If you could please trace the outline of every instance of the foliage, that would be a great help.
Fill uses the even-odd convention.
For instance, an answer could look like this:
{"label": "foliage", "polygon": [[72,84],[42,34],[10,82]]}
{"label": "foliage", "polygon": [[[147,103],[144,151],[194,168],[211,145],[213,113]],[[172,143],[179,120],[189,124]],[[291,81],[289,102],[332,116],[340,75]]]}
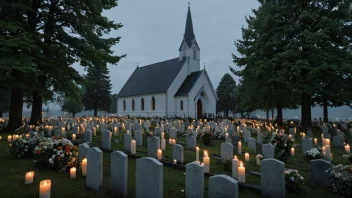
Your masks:
{"label": "foliage", "polygon": [[225,117],[229,117],[228,116],[229,111],[235,111],[236,98],[235,97],[236,82],[230,74],[226,73],[222,78],[216,90],[216,92],[218,99],[216,107],[217,107],[217,112],[224,112]]}
{"label": "foliage", "polygon": [[117,94],[112,94],[110,95],[111,103],[109,113],[118,113],[116,112],[117,108]]}
{"label": "foliage", "polygon": [[214,135],[215,129],[207,130],[206,131],[206,127],[204,127],[202,131],[198,133],[198,137],[197,138],[203,139],[204,143],[204,145],[208,146],[212,146],[213,144],[212,145],[212,140],[216,138],[215,137]]}
{"label": "foliage", "polygon": [[73,114],[71,115],[74,116],[76,115],[74,114],[80,113],[84,108],[80,100],[81,99],[66,98],[65,97],[64,102],[61,107],[62,107],[62,111],[68,112]]}
{"label": "foliage", "polygon": [[222,159],[222,163],[224,167],[225,172],[226,171],[230,171],[232,167],[232,159],[228,159],[224,158],[226,159]]}
{"label": "foliage", "polygon": [[288,169],[286,170],[285,171],[285,184],[288,189],[292,191],[296,191],[296,190],[300,189],[300,185],[304,184],[304,178],[300,175],[299,174],[297,170],[294,170]]}
{"label": "foliage", "polygon": [[349,153],[342,156],[347,159],[349,162],[349,164],[352,164],[352,153]]}
{"label": "foliage", "polygon": [[352,195],[352,165],[346,165],[338,164],[340,165],[333,166],[330,170],[330,180],[332,181],[333,191],[333,192],[344,195]]}
{"label": "foliage", "polygon": [[0,88],[0,117],[2,117],[2,113],[5,113],[9,111],[10,107],[10,92],[9,90],[4,88]]}
{"label": "foliage", "polygon": [[293,145],[293,143],[291,139],[290,139],[285,135],[280,133],[280,134],[274,132],[270,140],[270,142],[275,148],[275,154],[277,154],[278,158],[282,160],[286,160],[290,155],[291,157],[290,151]]}
{"label": "foliage", "polygon": [[32,133],[20,135],[19,137],[11,141],[11,143],[9,143],[9,149],[10,153],[18,158],[28,158],[33,157],[34,150],[37,145],[38,145],[39,141],[39,137],[37,133],[33,132],[30,132]]}
{"label": "foliage", "polygon": [[308,161],[316,159],[321,159],[322,157],[321,153],[317,148],[313,148],[305,152],[305,157]]}

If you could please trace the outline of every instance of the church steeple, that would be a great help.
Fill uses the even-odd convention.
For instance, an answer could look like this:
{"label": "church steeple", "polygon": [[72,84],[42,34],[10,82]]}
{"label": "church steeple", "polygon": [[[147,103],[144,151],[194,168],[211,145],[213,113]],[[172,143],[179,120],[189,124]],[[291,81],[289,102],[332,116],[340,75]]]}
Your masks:
{"label": "church steeple", "polygon": [[191,47],[192,45],[192,43],[195,38],[195,36],[193,28],[192,18],[191,14],[190,5],[188,7],[188,11],[187,16],[185,29],[184,38],[185,42],[187,43],[188,47]]}

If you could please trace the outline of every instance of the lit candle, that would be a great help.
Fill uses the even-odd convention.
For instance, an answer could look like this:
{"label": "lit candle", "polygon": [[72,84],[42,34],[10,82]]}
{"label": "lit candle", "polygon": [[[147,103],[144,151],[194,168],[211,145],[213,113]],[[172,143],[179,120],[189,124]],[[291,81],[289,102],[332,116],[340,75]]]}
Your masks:
{"label": "lit candle", "polygon": [[169,144],[172,144],[172,140],[173,139],[169,138]]}
{"label": "lit candle", "polygon": [[245,153],[245,161],[249,161],[250,158],[249,153]]}
{"label": "lit candle", "polygon": [[263,156],[260,154],[259,153],[256,157],[256,161],[257,165],[261,165],[261,160]]}
{"label": "lit candle", "polygon": [[158,160],[161,160],[162,158],[162,151],[163,150],[159,149],[158,148],[157,155]]}
{"label": "lit candle", "polygon": [[173,161],[174,164],[177,164],[177,160],[175,158]]}
{"label": "lit candle", "polygon": [[82,161],[82,175],[85,176],[86,176],[87,170],[87,160],[85,157]]}
{"label": "lit candle", "polygon": [[161,139],[164,140],[164,132],[161,132]]}
{"label": "lit candle", "polygon": [[295,154],[295,150],[292,146],[291,151],[291,156],[294,156]]}
{"label": "lit candle", "polygon": [[325,139],[325,145],[330,145],[330,139]]}
{"label": "lit candle", "polygon": [[73,141],[76,140],[76,134],[72,134],[72,139]]}
{"label": "lit candle", "polygon": [[161,149],[164,150],[165,150],[166,146],[166,141],[167,140],[163,139],[161,141]]}
{"label": "lit candle", "polygon": [[50,198],[51,190],[51,180],[42,180],[40,183],[40,196],[38,197],[43,198]]}
{"label": "lit candle", "polygon": [[131,154],[134,154],[132,155],[136,154],[136,142],[133,138],[133,140],[131,140]]}
{"label": "lit candle", "polygon": [[209,159],[207,151],[204,151],[203,163],[204,165],[204,172],[208,173],[210,170],[210,159]]}
{"label": "lit candle", "polygon": [[174,139],[173,138],[173,143],[171,144],[175,145],[176,144],[176,140]]}
{"label": "lit candle", "polygon": [[242,144],[240,140],[238,143],[238,153],[241,154],[242,152]]}
{"label": "lit candle", "polygon": [[61,134],[62,136],[65,132],[65,127],[62,127],[61,130]]}
{"label": "lit candle", "polygon": [[2,140],[2,136],[0,136],[0,142]]}
{"label": "lit candle", "polygon": [[305,139],[306,135],[304,132],[302,135],[302,139]]}
{"label": "lit candle", "polygon": [[15,140],[17,139],[18,135],[13,135],[12,139]]}
{"label": "lit candle", "polygon": [[238,162],[239,162],[236,155],[235,157],[234,155],[234,159],[232,161],[232,177],[237,180],[238,178],[238,164],[239,166]]}
{"label": "lit candle", "polygon": [[325,157],[325,146],[323,146],[322,149],[322,153]]}
{"label": "lit candle", "polygon": [[93,132],[93,136],[96,136],[96,127],[92,127]]}
{"label": "lit candle", "polygon": [[346,144],[345,147],[345,151],[348,153],[350,153],[350,148],[349,144]]}
{"label": "lit candle", "polygon": [[26,172],[25,177],[25,184],[29,184],[33,183],[34,173],[34,171],[29,171],[31,172]]}
{"label": "lit candle", "polygon": [[115,125],[114,130],[114,134],[116,137],[117,133],[117,127]]}
{"label": "lit candle", "polygon": [[334,154],[330,153],[330,161],[334,160],[333,159],[333,155]]}
{"label": "lit candle", "polygon": [[325,138],[322,137],[322,146],[325,146]]}
{"label": "lit candle", "polygon": [[10,134],[8,137],[8,142],[11,142],[12,140],[12,136]]}
{"label": "lit candle", "polygon": [[70,179],[75,179],[76,177],[76,168],[74,167],[73,166],[70,170]]}
{"label": "lit candle", "polygon": [[240,167],[238,167],[238,181],[242,183],[245,183],[245,167],[243,167],[243,163],[241,161],[240,163]]}
{"label": "lit candle", "polygon": [[314,138],[314,145],[317,145],[317,138]]}
{"label": "lit candle", "polygon": [[292,135],[291,134],[288,136],[290,140],[291,138],[292,140]]}
{"label": "lit candle", "polygon": [[196,147],[196,161],[199,161],[199,147]]}

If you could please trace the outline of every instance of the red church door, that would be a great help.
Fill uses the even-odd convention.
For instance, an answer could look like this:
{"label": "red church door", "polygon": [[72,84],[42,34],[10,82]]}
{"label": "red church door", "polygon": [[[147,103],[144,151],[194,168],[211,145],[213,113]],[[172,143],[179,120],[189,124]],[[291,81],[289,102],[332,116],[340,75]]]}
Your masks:
{"label": "red church door", "polygon": [[203,115],[202,110],[202,103],[200,99],[197,101],[197,118],[200,119],[202,118],[202,113]]}

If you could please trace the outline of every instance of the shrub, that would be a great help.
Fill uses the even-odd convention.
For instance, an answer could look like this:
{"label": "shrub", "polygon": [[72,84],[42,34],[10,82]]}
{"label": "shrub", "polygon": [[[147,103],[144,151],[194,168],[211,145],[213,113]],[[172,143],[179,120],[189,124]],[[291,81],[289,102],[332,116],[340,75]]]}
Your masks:
{"label": "shrub", "polygon": [[297,170],[294,170],[288,169],[286,170],[285,171],[285,186],[291,191],[295,191],[299,189],[301,184],[304,184],[304,178],[300,175],[299,174]]}
{"label": "shrub", "polygon": [[271,136],[270,142],[275,148],[275,154],[277,154],[278,158],[282,160],[286,160],[290,155],[291,157],[290,151],[293,145],[293,144],[292,140],[287,137],[287,136],[283,134],[273,133],[272,138]]}
{"label": "shrub", "polygon": [[330,179],[332,182],[333,191],[336,193],[349,196],[350,195],[352,195],[352,165],[346,165],[338,164],[340,165],[333,166],[330,170]]}

